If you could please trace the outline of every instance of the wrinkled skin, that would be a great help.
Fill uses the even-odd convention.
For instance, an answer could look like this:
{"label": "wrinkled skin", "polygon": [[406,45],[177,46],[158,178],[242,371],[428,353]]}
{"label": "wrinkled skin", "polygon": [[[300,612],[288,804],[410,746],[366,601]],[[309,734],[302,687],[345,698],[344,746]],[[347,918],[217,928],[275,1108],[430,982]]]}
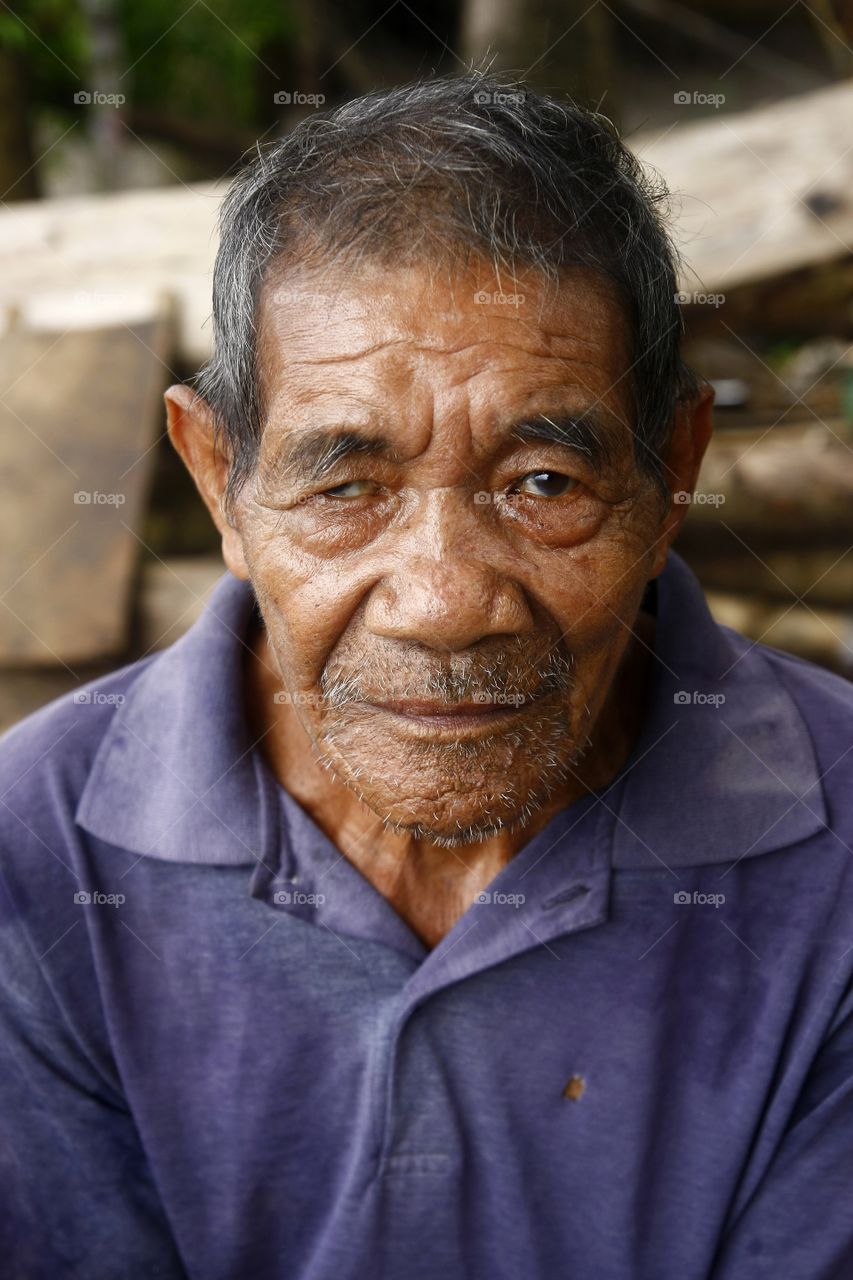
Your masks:
{"label": "wrinkled skin", "polygon": [[[531,273],[507,284],[486,262],[455,272],[361,264],[356,274],[330,269],[267,281],[259,311],[259,340],[266,420],[258,464],[226,520],[221,506],[228,462],[213,450],[209,411],[182,386],[167,392],[170,433],[218,524],[229,569],[254,584],[264,621],[247,662],[247,709],[276,775],[428,943],[435,944],[495,873],[556,811],[615,775],[637,737],[653,629],[639,608],[646,582],[660,573],[686,507],[667,504],[633,460],[629,339],[621,310],[603,283],[578,272],[554,294]],[[678,414],[665,461],[670,488],[692,490],[710,430],[710,394]],[[385,439],[381,453],[364,445],[321,473],[293,462],[292,446],[321,430]],[[517,439],[519,423],[584,415],[607,448],[601,462],[562,442]],[[523,302],[482,302],[482,291],[522,294]]]}

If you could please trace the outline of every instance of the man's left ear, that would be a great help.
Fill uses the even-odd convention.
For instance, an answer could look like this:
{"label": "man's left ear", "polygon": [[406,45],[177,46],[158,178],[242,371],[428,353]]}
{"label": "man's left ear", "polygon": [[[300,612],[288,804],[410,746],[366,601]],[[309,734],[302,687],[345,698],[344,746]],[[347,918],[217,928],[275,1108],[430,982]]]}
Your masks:
{"label": "man's left ear", "polygon": [[690,501],[674,501],[675,494],[693,496],[701,464],[712,434],[714,392],[710,384],[703,382],[695,397],[690,402],[679,402],[676,408],[672,433],[663,457],[665,482],[673,499],[664,519],[657,545],[653,572],[650,577],[657,577],[665,566],[668,554],[689,510]]}
{"label": "man's left ear", "polygon": [[226,565],[233,575],[242,579],[249,579],[240,533],[227,518],[224,507],[224,497],[229,471],[229,459],[215,445],[212,412],[207,402],[182,383],[169,388],[165,394],[168,432],[173,445],[189,471],[222,538],[222,554]]}

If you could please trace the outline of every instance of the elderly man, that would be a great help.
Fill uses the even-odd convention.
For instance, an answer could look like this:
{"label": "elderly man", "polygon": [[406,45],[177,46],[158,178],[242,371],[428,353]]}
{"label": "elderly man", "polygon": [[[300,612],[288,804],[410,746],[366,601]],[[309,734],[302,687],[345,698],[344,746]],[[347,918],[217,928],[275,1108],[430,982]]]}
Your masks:
{"label": "elderly man", "polygon": [[214,285],[215,355],[195,386],[167,392],[169,433],[218,525],[227,569],[199,622],[176,644],[34,714],[2,746],[2,1153],[5,1274],[25,1280],[193,1277],[198,1280],[832,1280],[853,1276],[853,915],[850,686],[714,625],[695,578],[671,549],[711,431],[711,393],[681,365],[674,260],[651,187],[604,119],[474,73],[385,91],[312,119],[253,157],[225,201]]}

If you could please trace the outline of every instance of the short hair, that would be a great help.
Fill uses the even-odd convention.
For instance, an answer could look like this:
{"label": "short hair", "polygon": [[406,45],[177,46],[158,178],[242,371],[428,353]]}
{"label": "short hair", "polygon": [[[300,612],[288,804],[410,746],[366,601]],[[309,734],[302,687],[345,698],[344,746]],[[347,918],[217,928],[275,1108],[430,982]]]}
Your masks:
{"label": "short hair", "polygon": [[626,374],[633,404],[636,463],[667,493],[660,454],[671,432],[676,404],[695,395],[698,381],[681,358],[682,318],[677,296],[677,253],[667,230],[668,192],[660,179],[644,171],[608,119],[575,103],[540,94],[522,83],[475,69],[453,77],[436,77],[373,92],[327,111],[313,113],[287,135],[257,149],[235,177],[220,210],[220,241],[213,274],[213,355],[195,379],[195,388],[211,408],[215,437],[230,459],[226,507],[256,465],[263,425],[263,400],[257,357],[257,313],[261,290],[270,268],[347,260],[355,271],[363,255],[391,263],[480,255],[502,269],[532,268],[558,285],[563,272],[580,266],[601,273],[616,291],[629,327],[631,359]]}

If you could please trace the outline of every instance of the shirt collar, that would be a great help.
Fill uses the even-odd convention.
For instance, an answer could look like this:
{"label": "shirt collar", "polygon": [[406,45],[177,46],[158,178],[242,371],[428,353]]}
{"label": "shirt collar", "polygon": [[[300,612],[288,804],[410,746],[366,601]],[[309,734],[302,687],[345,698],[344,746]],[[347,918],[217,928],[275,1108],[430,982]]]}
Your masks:
{"label": "shirt collar", "polygon": [[226,572],[216,585],[201,616],[183,636],[149,663],[127,690],[98,749],[75,816],[77,823],[96,837],[137,853],[171,861],[227,865],[253,863],[264,856],[270,831],[270,793],[259,752],[254,751],[242,704],[243,657],[246,650],[245,638],[256,602],[251,585]]}
{"label": "shirt collar", "polygon": [[[826,825],[826,812],[813,746],[802,716],[760,648],[714,623],[697,579],[674,552],[658,582],[656,660],[643,732],[629,760],[600,799],[614,818],[612,858],[614,867],[679,867],[736,860],[795,843]],[[246,632],[256,603],[251,585],[224,573],[199,619],[182,638],[146,665],[130,685],[98,747],[74,820],[99,839],[137,853],[170,861],[221,865],[280,864],[277,784],[251,740],[242,705],[242,674]]]}
{"label": "shirt collar", "polygon": [[680,557],[672,552],[659,581],[654,667],[643,730],[629,760],[611,787],[616,821],[612,854],[614,867],[682,867],[735,861],[797,843],[826,826],[827,814],[815,752],[806,722],[768,658],[769,651],[714,622],[697,578]]}

